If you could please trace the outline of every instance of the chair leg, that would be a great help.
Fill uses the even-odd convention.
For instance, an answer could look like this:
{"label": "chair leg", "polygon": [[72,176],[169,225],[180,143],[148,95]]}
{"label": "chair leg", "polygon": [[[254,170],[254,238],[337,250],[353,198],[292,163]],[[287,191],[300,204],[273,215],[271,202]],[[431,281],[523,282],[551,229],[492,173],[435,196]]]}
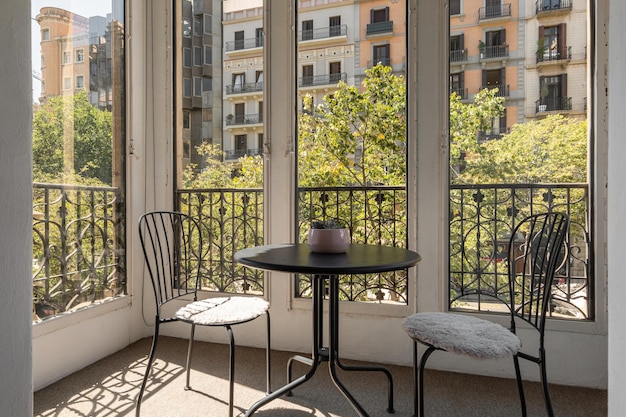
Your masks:
{"label": "chair leg", "polygon": [[424,417],[424,373],[426,361],[433,352],[438,349],[431,346],[429,346],[422,356],[418,366],[418,355],[417,342],[414,340],[413,364],[414,362],[414,417]]}
{"label": "chair leg", "polygon": [[226,327],[229,337],[230,354],[229,371],[229,417],[233,417],[234,399],[234,383],[235,361],[235,344],[233,332],[230,326],[228,325],[224,327]]}
{"label": "chair leg", "polygon": [[266,348],[266,383],[267,385],[266,390],[266,394],[272,393],[271,386],[271,373],[270,369],[271,355],[271,335],[270,314],[268,309],[266,312],[266,329],[267,333]]}
{"label": "chair leg", "polygon": [[140,415],[141,404],[144,392],[150,372],[151,368],[153,362],[157,344],[159,332],[159,327],[160,321],[159,316],[156,316],[155,323],[155,329],[148,359],[145,372],[138,396],[136,404],[136,409],[135,416],[139,417]]}
{"label": "chair leg", "polygon": [[547,375],[545,351],[542,346],[540,350],[540,360],[541,376],[546,408],[549,417],[554,417],[554,413],[553,408],[551,402],[548,384]]}
{"label": "chair leg", "polygon": [[191,389],[190,384],[190,373],[191,365],[190,367],[191,362],[193,347],[195,332],[195,324],[191,324],[191,329],[188,348],[188,352],[186,362],[186,381],[185,390],[189,390]]}
{"label": "chair leg", "polygon": [[521,372],[519,363],[519,359],[518,355],[514,355],[513,357],[515,370],[520,400],[521,404],[522,416],[525,417],[527,416],[527,412],[526,405],[524,390],[522,377],[521,376]]}

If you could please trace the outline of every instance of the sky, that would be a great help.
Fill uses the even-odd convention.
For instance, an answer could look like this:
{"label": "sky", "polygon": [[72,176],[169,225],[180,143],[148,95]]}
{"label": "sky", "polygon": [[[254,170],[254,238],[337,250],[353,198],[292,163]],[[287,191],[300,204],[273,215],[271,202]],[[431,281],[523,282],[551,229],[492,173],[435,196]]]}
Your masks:
{"label": "sky", "polygon": [[[55,7],[67,10],[85,17],[100,16],[104,17],[111,12],[112,6],[112,0],[31,0],[31,46],[32,68],[34,72],[40,73],[40,50],[39,46],[40,38],[40,28],[35,19],[37,15],[43,7]],[[33,100],[37,102],[40,95],[41,89],[40,81],[34,77],[32,78],[33,86]]]}

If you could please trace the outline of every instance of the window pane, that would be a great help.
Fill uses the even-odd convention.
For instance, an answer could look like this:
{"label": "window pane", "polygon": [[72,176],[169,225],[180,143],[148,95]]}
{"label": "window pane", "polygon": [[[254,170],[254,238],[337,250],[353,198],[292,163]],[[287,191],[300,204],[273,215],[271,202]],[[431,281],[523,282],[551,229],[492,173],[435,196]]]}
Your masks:
{"label": "window pane", "polygon": [[[174,0],[182,23],[176,22],[173,26],[182,28],[175,36],[176,51],[193,50],[193,67],[178,57],[176,73],[180,73],[183,80],[175,80],[179,106],[176,110],[179,122],[175,128],[176,140],[175,155],[181,156],[176,161],[177,182],[176,207],[204,219],[203,228],[209,231],[206,236],[209,253],[206,258],[210,264],[202,278],[203,289],[231,293],[264,293],[263,273],[250,272],[232,264],[232,255],[235,251],[263,241],[263,160],[255,141],[263,135],[262,115],[259,107],[263,100],[262,77],[263,69],[262,1],[235,2]],[[184,22],[194,21],[194,33],[202,36],[186,36]],[[223,21],[215,19],[223,16]],[[235,191],[224,193],[226,189]],[[219,226],[229,224],[228,228]]]}
{"label": "window pane", "polygon": [[[40,319],[59,313],[76,309],[96,301],[125,294],[124,200],[125,188],[124,156],[125,152],[125,89],[124,12],[123,1],[93,0],[87,2],[32,0],[32,21],[33,103],[33,186],[33,310]],[[73,225],[59,229],[52,225]]]}
{"label": "window pane", "polygon": [[[589,205],[592,181],[588,172],[587,93],[591,71],[586,34],[590,20],[586,2],[558,1],[545,8],[546,1],[535,2],[533,7],[519,10],[500,0],[488,0],[483,3],[463,2],[463,15],[459,15],[459,1],[450,1],[450,87],[449,202],[450,206],[449,245],[449,308],[484,311],[494,309],[493,297],[509,298],[506,282],[508,248],[516,243],[510,240],[511,227],[527,215],[552,210],[569,213],[573,225],[568,236],[568,256],[559,269],[552,293],[554,310],[550,314],[565,318],[592,319],[593,268],[588,268],[592,236]],[[477,21],[469,21],[466,16],[480,16]]]}
{"label": "window pane", "polygon": [[[352,243],[365,243],[407,247],[406,223],[406,101],[405,96],[406,6],[405,2],[383,2],[390,7],[380,7],[381,2],[335,2],[321,9],[311,2],[299,2],[297,13],[302,42],[297,45],[298,90],[300,111],[298,118],[298,240],[305,241],[311,221],[334,219],[350,227]],[[407,274],[385,274],[375,277],[356,277],[342,281],[341,293],[350,301],[372,301],[407,304]],[[297,297],[309,297],[311,278],[300,274],[296,279]]]}

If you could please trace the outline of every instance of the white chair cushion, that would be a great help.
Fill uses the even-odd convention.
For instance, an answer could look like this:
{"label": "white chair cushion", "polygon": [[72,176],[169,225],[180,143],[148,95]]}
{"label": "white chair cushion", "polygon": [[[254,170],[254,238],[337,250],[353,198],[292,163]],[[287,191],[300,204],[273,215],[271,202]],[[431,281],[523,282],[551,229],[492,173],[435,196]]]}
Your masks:
{"label": "white chair cushion", "polygon": [[182,321],[200,325],[215,326],[232,325],[249,321],[254,319],[268,310],[270,304],[265,300],[258,297],[249,297],[238,296],[234,297],[223,297],[206,299],[193,302],[179,309],[176,313],[176,318]]}
{"label": "white chair cushion", "polygon": [[467,315],[437,312],[426,312],[411,315],[403,321],[402,327],[412,339],[445,351],[484,359],[505,357],[516,354],[521,349],[521,340],[508,329],[498,324]]}

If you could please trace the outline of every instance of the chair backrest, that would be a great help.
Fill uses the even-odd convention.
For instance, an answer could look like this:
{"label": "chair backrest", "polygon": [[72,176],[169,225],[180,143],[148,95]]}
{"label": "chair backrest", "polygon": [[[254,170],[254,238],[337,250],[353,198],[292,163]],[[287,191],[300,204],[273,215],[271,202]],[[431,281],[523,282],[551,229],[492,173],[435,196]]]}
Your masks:
{"label": "chair backrest", "polygon": [[540,332],[542,342],[546,317],[551,301],[553,279],[556,272],[567,259],[567,248],[564,242],[569,226],[569,217],[561,213],[549,212],[530,216],[521,221],[514,229],[509,244],[509,281],[511,316],[511,329],[515,332],[515,317],[519,317],[533,326]]}
{"label": "chair backrest", "polygon": [[198,286],[200,285],[200,277],[202,238],[199,225],[196,220],[184,214],[170,211],[156,211],[143,214],[139,221],[139,234],[146,263],[153,287],[157,309],[157,313],[160,317],[160,307],[170,300],[193,293],[195,301]]}

